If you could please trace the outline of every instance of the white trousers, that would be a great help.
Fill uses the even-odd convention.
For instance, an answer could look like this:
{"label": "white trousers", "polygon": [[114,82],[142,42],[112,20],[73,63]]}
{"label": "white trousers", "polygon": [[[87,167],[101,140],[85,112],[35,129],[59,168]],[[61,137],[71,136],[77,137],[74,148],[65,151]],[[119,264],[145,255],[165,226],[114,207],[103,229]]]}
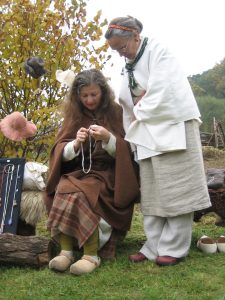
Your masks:
{"label": "white trousers", "polygon": [[190,248],[192,235],[193,212],[190,213],[173,217],[164,217],[145,215],[144,218],[144,229],[147,240],[143,246],[140,251],[142,253],[150,260],[156,261],[155,260],[157,256],[170,256],[174,257],[179,258],[187,256]]}

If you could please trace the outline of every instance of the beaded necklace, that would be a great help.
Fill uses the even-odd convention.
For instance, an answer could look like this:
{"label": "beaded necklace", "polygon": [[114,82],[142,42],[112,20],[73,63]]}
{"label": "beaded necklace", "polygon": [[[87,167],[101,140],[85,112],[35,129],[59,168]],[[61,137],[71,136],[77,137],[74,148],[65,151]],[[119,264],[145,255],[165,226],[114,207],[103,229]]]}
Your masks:
{"label": "beaded necklace", "polygon": [[0,177],[1,181],[0,186],[0,208],[2,205],[2,199],[3,189],[4,175],[5,171],[7,164],[6,167],[5,165],[0,173],[1,174],[2,174]]}
{"label": "beaded necklace", "polygon": [[16,196],[15,198],[16,192],[18,192],[17,186],[18,178],[19,178],[21,177],[17,175],[19,175],[20,164],[19,166],[18,164],[17,169],[16,179],[15,183],[13,195],[13,199],[11,208],[9,220],[8,221],[8,225],[12,225],[12,218],[14,209],[17,205]]}
{"label": "beaded necklace", "polygon": [[81,143],[81,147],[82,163],[82,169],[85,174],[88,174],[90,172],[92,164],[92,155],[91,150],[92,146],[90,133],[89,135],[88,133],[89,143],[89,165],[88,169],[85,169],[84,162],[84,156],[83,143]]}
{"label": "beaded necklace", "polygon": [[4,228],[5,224],[5,220],[8,206],[10,193],[11,185],[13,177],[13,174],[15,166],[12,164],[7,164],[5,168],[5,172],[7,175],[6,181],[5,194],[3,209],[3,213],[2,218],[0,229],[0,234],[3,233]]}

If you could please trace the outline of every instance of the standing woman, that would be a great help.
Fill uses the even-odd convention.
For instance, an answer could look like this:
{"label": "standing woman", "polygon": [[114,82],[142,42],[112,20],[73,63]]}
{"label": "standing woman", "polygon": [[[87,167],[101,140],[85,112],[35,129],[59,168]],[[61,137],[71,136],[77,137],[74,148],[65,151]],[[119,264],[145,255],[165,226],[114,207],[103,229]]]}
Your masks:
{"label": "standing woman", "polygon": [[130,142],[140,167],[141,193],[141,209],[144,216],[144,228],[147,240],[139,252],[129,257],[131,262],[140,262],[147,259],[155,261],[159,266],[164,266],[177,264],[188,254],[191,242],[193,215],[194,211],[206,208],[211,206],[205,177],[201,144],[199,132],[200,114],[188,80],[184,75],[175,57],[163,46],[154,39],[140,36],[143,27],[140,21],[132,17],[118,17],[111,21],[105,35],[111,49],[116,50],[120,56],[125,57],[125,66],[123,70],[123,79],[119,99],[123,109],[123,121],[126,134],[125,139]]}
{"label": "standing woman", "polygon": [[[81,72],[75,78],[64,106],[64,121],[50,155],[49,175],[47,183],[45,200],[48,212],[48,227],[51,232],[51,236],[59,242],[61,247],[61,252],[49,262],[49,268],[58,271],[66,271],[69,267],[72,274],[79,275],[92,272],[100,265],[100,257],[114,258],[118,238],[124,237],[131,224],[134,203],[139,195],[139,188],[129,145],[124,139],[124,134],[122,122],[122,109],[114,100],[114,95],[105,78],[100,71],[92,69]],[[74,262],[73,251],[74,243],[84,252],[80,260]]]}

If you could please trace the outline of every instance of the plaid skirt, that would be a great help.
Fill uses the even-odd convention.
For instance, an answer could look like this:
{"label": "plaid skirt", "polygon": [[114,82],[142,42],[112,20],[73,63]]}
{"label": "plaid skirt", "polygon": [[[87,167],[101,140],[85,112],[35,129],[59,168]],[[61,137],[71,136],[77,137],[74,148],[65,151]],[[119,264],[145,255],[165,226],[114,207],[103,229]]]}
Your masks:
{"label": "plaid skirt", "polygon": [[[100,216],[96,215],[91,209],[87,200],[83,192],[78,192],[76,193],[70,193],[66,194],[62,193],[56,193],[54,198],[53,205],[50,212],[48,219],[47,226],[51,233],[52,238],[56,240],[60,232],[72,237],[76,240],[79,248],[81,248],[87,240],[93,233],[97,227],[100,220]],[[126,233],[115,230],[113,230],[109,240],[99,251],[99,256],[106,258],[111,258],[115,257],[116,247],[117,242],[125,237]]]}

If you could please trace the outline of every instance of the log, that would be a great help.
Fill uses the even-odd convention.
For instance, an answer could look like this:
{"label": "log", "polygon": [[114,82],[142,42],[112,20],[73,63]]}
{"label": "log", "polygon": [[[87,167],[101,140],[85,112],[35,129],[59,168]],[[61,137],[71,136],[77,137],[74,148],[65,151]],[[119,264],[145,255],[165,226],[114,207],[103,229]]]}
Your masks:
{"label": "log", "polygon": [[19,266],[29,266],[38,268],[47,266],[50,259],[54,256],[55,246],[54,242],[52,240],[45,237],[33,236],[24,236],[16,235],[8,233],[0,234],[0,264],[7,264]]}

